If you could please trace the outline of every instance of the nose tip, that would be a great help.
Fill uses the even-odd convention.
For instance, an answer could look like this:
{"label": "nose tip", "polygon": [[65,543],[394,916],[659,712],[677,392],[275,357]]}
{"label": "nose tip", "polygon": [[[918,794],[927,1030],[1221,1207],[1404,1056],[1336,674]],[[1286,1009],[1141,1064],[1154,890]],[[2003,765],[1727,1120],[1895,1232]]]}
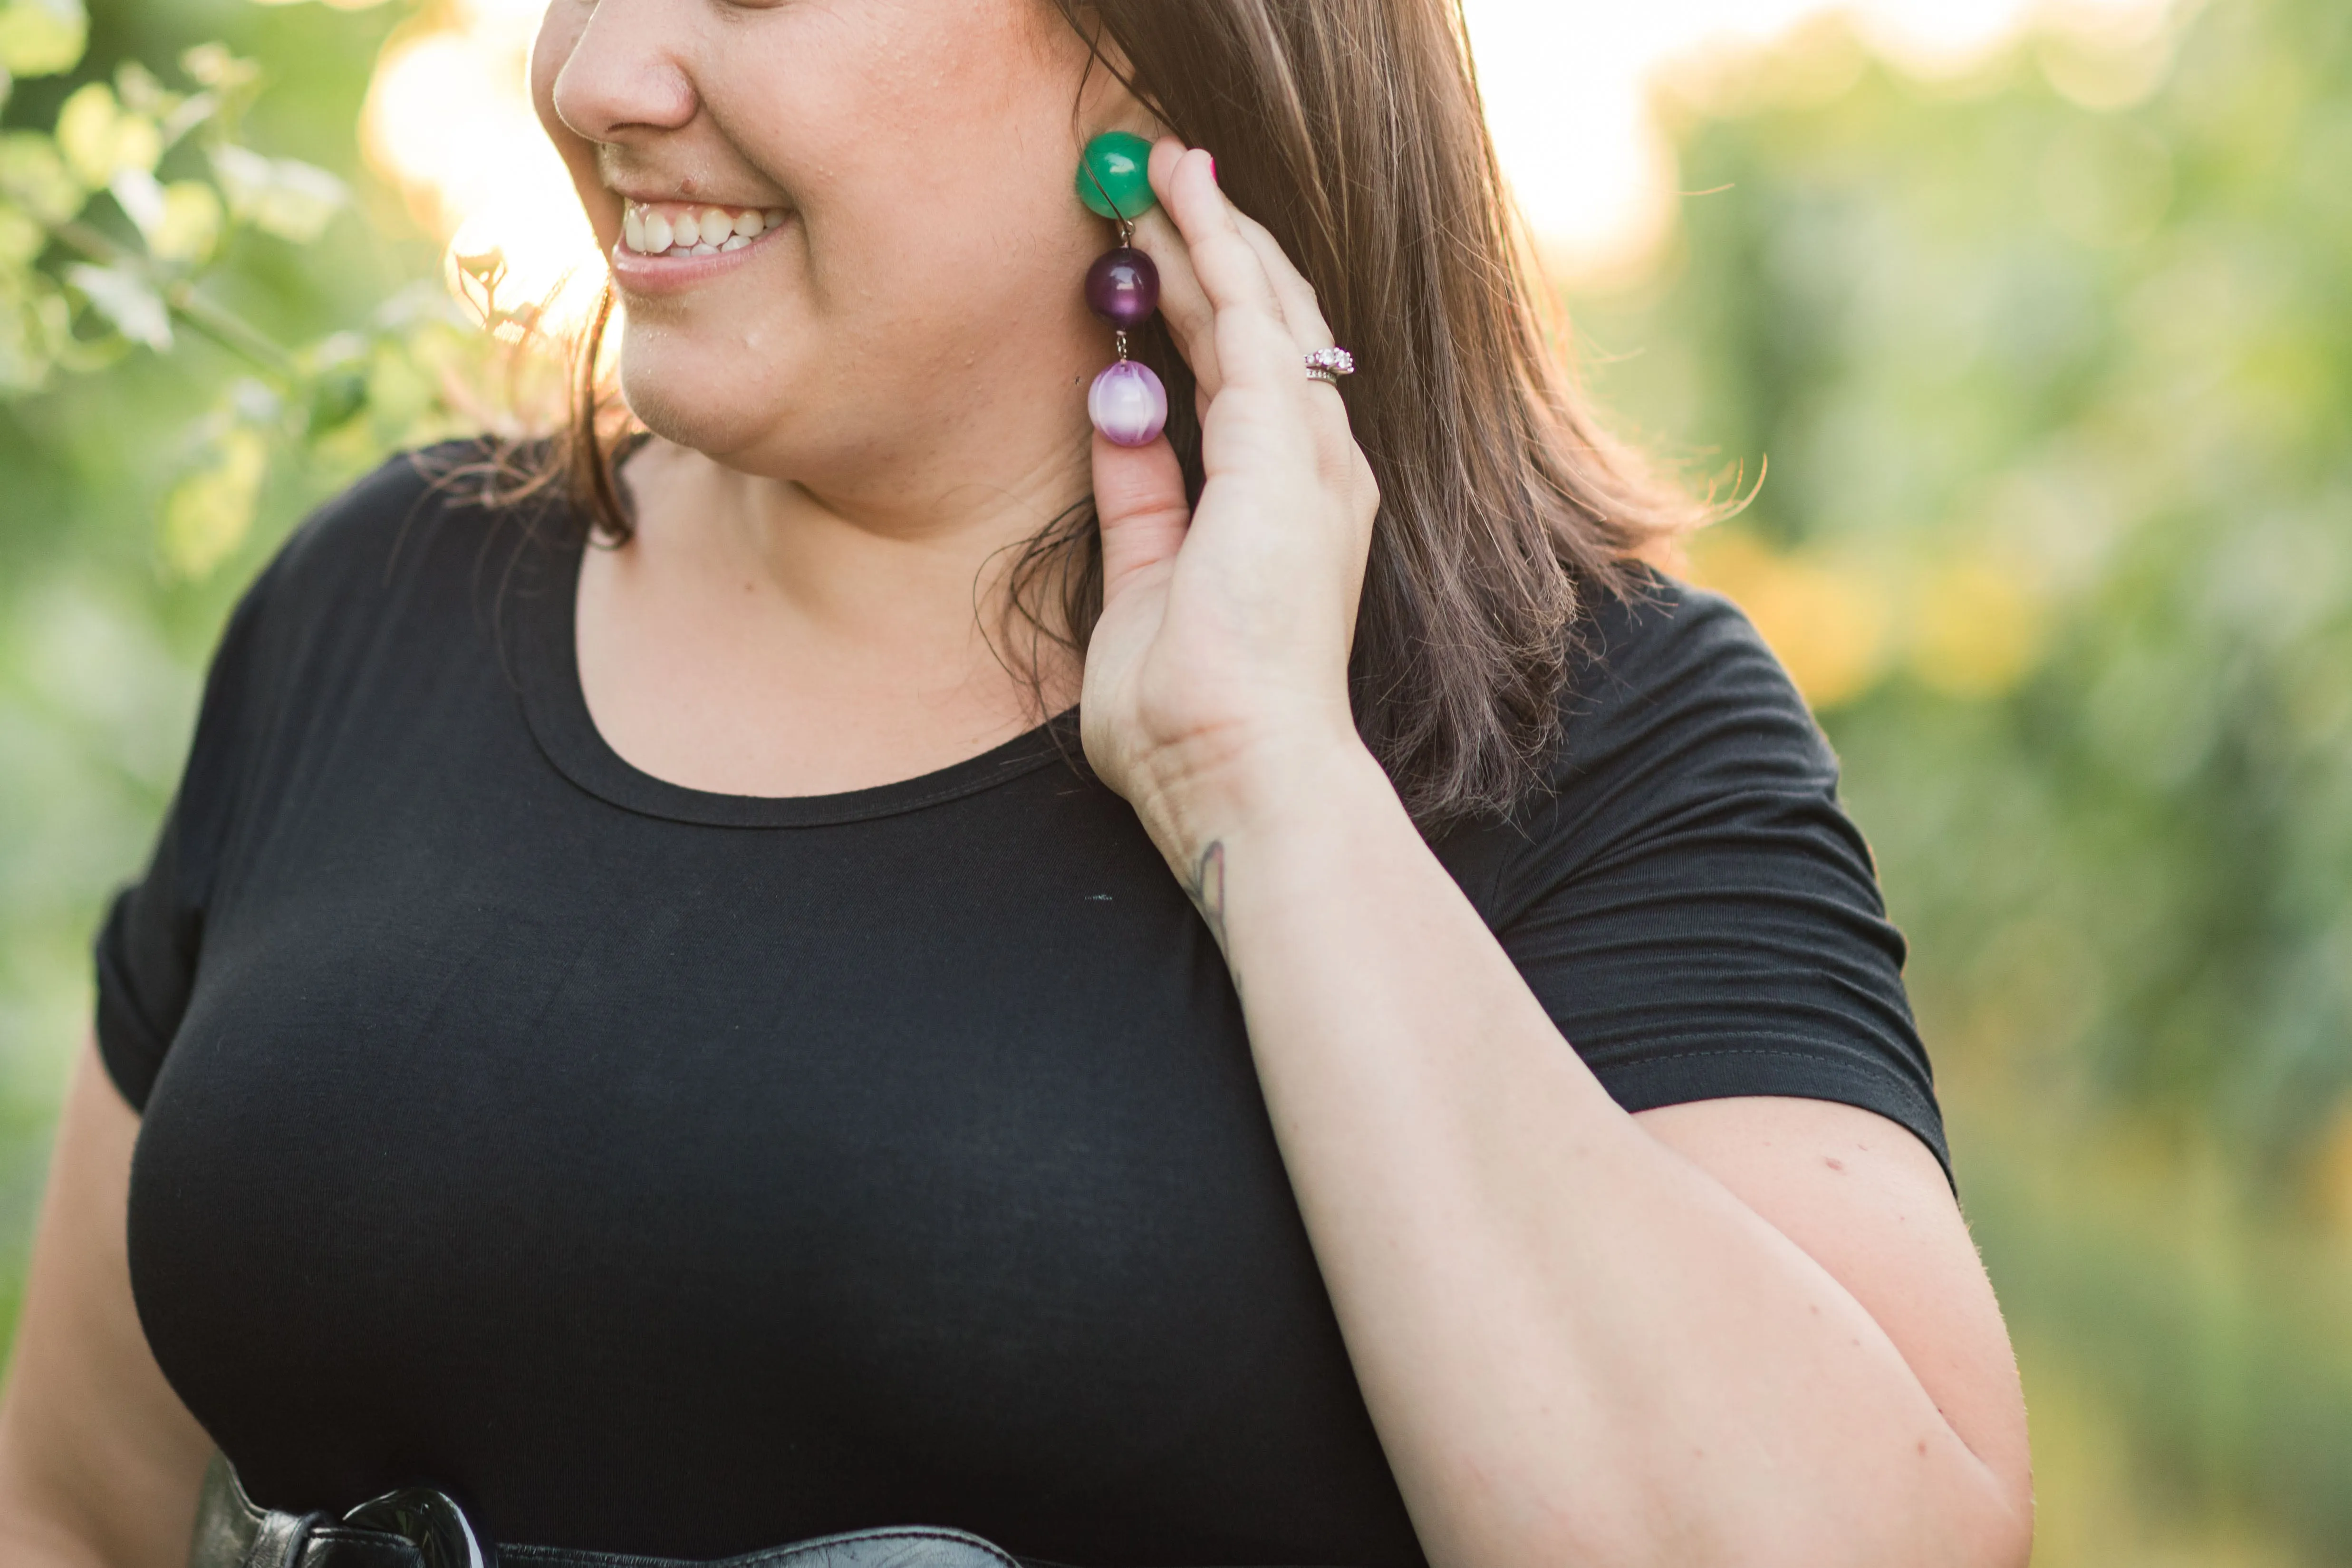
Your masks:
{"label": "nose tip", "polygon": [[662,0],[602,0],[589,15],[556,75],[551,96],[556,114],[577,134],[598,142],[623,142],[636,135],[682,128],[695,117],[698,99],[688,74],[671,48],[659,18],[670,6]]}

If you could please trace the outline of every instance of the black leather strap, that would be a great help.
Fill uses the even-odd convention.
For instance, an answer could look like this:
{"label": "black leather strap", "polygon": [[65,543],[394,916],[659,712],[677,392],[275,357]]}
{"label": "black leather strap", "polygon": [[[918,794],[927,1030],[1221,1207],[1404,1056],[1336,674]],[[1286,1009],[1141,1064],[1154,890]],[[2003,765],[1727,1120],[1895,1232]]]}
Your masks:
{"label": "black leather strap", "polygon": [[[438,1568],[415,1542],[389,1531],[358,1528],[322,1513],[298,1515],[259,1508],[246,1495],[226,1458],[216,1456],[205,1478],[190,1557],[190,1568]],[[1019,1561],[982,1539],[957,1531],[929,1527],[891,1527],[810,1540],[727,1559],[700,1563],[532,1545],[501,1546],[486,1568],[1024,1568]]]}
{"label": "black leather strap", "polygon": [[353,1529],[323,1513],[299,1515],[259,1508],[247,1498],[226,1458],[216,1454],[206,1472],[189,1559],[190,1568],[427,1568],[415,1544],[383,1531]]}

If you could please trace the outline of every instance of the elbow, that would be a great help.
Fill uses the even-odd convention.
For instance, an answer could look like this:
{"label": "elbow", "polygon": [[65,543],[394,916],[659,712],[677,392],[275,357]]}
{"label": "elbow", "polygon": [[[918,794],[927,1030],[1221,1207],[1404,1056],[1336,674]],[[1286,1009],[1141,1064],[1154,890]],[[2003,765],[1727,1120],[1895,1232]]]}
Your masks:
{"label": "elbow", "polygon": [[2029,1477],[2014,1488],[1997,1488],[1995,1494],[1979,1511],[1954,1560],[1969,1568],[2030,1568],[2034,1539],[2034,1496]]}
{"label": "elbow", "polygon": [[1886,1498],[1818,1499],[1801,1510],[1773,1508],[1748,1514],[1744,1520],[1681,1521],[1679,1528],[1650,1533],[1643,1550],[1594,1556],[1590,1540],[1527,1561],[1623,1563],[1627,1568],[2029,1568],[2033,1545],[2033,1505],[2031,1483],[2005,1487],[1987,1472],[1938,1499],[1912,1498],[1908,1505],[1889,1509]]}
{"label": "elbow", "polygon": [[1429,1562],[1445,1568],[1495,1568],[1528,1564],[1584,1564],[1598,1568],[2030,1568],[2034,1532],[2032,1484],[2022,1465],[2009,1475],[1962,1449],[1908,1479],[1864,1463],[1813,1476],[1810,1486],[1783,1471],[1664,1479],[1649,1472],[1586,1472],[1571,1489],[1554,1477],[1518,1492],[1486,1486],[1475,1531],[1445,1537],[1423,1529]]}
{"label": "elbow", "polygon": [[1736,1562],[1748,1568],[1891,1568],[1910,1564],[1922,1568],[2029,1568],[2033,1546],[2033,1505],[2031,1482],[2010,1488],[1986,1473],[1959,1498],[1939,1499],[1940,1505],[1907,1510],[1899,1517],[1852,1521],[1849,1529],[1805,1532],[1805,1539],[1787,1542],[1784,1550],[1729,1552],[1721,1560],[1726,1568]]}

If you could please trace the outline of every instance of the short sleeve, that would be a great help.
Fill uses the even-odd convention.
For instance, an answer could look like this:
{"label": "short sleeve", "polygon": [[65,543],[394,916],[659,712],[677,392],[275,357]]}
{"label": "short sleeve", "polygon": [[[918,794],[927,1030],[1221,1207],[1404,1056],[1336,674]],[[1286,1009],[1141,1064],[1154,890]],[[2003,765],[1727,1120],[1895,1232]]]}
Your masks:
{"label": "short sleeve", "polygon": [[1549,1013],[1618,1102],[1632,1112],[1703,1099],[1758,1095],[1826,1099],[1870,1109],[1910,1129],[1950,1168],[1929,1065],[1903,988],[1904,938],[1887,918],[1867,846],[1839,802],[1837,760],[1788,676],[1745,618],[1727,601],[1658,579],[1650,601],[1601,612],[1577,675],[1556,788],[1521,818],[1510,849],[1499,854],[1486,901],[1499,939]]}
{"label": "short sleeve", "polygon": [[144,875],[114,897],[95,940],[97,1040],[102,1060],[118,1090],[134,1108],[142,1109],[189,1001],[202,948],[206,913],[240,797],[245,791],[266,705],[259,628],[271,575],[267,572],[234,611],[210,666],[188,758]]}

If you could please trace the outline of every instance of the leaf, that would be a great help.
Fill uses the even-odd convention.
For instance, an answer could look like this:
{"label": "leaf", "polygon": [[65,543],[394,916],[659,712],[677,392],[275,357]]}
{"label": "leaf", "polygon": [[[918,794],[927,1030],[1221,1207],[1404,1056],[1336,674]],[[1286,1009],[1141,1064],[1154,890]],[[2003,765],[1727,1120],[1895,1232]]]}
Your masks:
{"label": "leaf", "polygon": [[310,384],[303,430],[313,441],[347,424],[363,410],[369,398],[370,345],[356,334],[344,332],[325,339],[304,356]]}
{"label": "leaf", "polygon": [[238,218],[296,244],[315,240],[347,198],[344,185],[331,173],[296,160],[268,158],[245,148],[226,144],[212,149],[213,164],[228,196],[231,212]]}
{"label": "leaf", "polygon": [[28,293],[14,294],[0,288],[0,392],[22,393],[37,390],[46,383],[58,348],[69,338],[70,316],[67,302],[52,289],[38,286]]}
{"label": "leaf", "polygon": [[53,75],[71,69],[81,58],[87,43],[88,19],[79,0],[0,0],[0,69],[16,77]]}
{"label": "leaf", "polygon": [[178,99],[169,112],[161,118],[159,132],[165,148],[174,146],[191,131],[213,119],[223,108],[223,99],[218,93],[207,90]]}
{"label": "leaf", "polygon": [[37,220],[53,225],[69,221],[79,213],[87,198],[84,189],[67,168],[50,138],[39,132],[21,131],[0,135],[0,193],[11,197]]}
{"label": "leaf", "polygon": [[268,462],[268,441],[258,431],[234,426],[219,438],[211,463],[181,481],[168,495],[163,505],[160,545],[167,569],[183,577],[203,578],[238,548],[251,528]]}
{"label": "leaf", "polygon": [[0,267],[20,266],[34,260],[47,246],[47,231],[27,214],[13,205],[0,201]]}
{"label": "leaf", "polygon": [[169,350],[173,341],[168,308],[149,282],[126,267],[104,267],[77,263],[65,268],[65,278],[126,338],[160,351]]}
{"label": "leaf", "polygon": [[115,79],[116,92],[122,104],[130,110],[154,120],[164,119],[175,111],[182,100],[182,95],[168,89],[142,64],[130,59],[117,66]]}
{"label": "leaf", "polygon": [[137,168],[119,171],[111,177],[108,188],[118,204],[145,237],[163,220],[164,200],[162,187],[151,172]]}
{"label": "leaf", "polygon": [[222,91],[245,87],[258,79],[259,67],[256,61],[236,56],[224,44],[215,41],[190,47],[180,57],[181,67],[190,78],[205,88]]}
{"label": "leaf", "polygon": [[210,186],[198,181],[176,182],[163,190],[163,208],[161,223],[147,236],[151,251],[161,259],[194,265],[208,259],[217,243],[225,218],[219,200]]}
{"label": "leaf", "polygon": [[121,109],[111,89],[103,83],[90,83],[75,91],[59,109],[55,138],[68,168],[83,185],[91,190],[108,187],[118,172],[126,170],[151,171],[162,154],[162,133],[152,120]]}
{"label": "leaf", "polygon": [[118,172],[109,187],[118,204],[139,229],[152,254],[165,261],[195,264],[208,258],[218,238],[224,219],[219,201],[210,186],[201,182],[177,182],[166,189],[144,170],[127,169]]}

